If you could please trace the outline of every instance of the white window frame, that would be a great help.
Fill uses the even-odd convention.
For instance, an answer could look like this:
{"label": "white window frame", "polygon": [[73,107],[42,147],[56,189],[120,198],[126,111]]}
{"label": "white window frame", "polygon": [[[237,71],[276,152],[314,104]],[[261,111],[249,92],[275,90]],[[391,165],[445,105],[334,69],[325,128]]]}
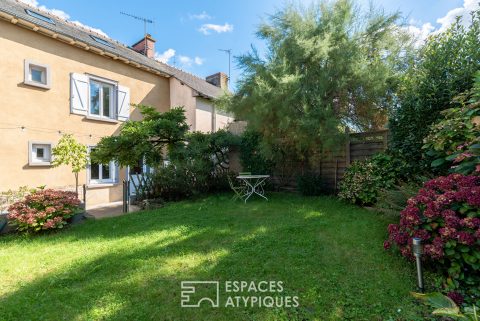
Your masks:
{"label": "white window frame", "polygon": [[[110,178],[106,179],[102,179],[102,173],[103,169],[101,165],[104,165],[102,164],[97,164],[94,166],[99,166],[99,179],[92,179],[91,176],[91,170],[92,164],[90,158],[89,160],[87,170],[87,177],[88,185],[97,185],[114,184],[118,183],[117,177],[118,169],[118,165],[113,161],[109,162],[109,164]],[[95,146],[89,146],[88,151],[90,155],[91,150],[96,148],[95,147]]]}
{"label": "white window frame", "polygon": [[[33,141],[29,141],[28,149],[29,161],[29,166],[51,166],[52,158],[52,150],[53,144],[50,142]],[[33,154],[36,149],[38,146],[47,147],[48,147],[47,156],[40,160],[36,158]]]}
{"label": "white window frame", "polygon": [[[87,99],[88,97],[87,112],[87,118],[93,119],[104,120],[113,122],[117,122],[117,97],[118,83],[114,81],[100,77],[86,74],[89,78],[88,87],[88,92]],[[92,82],[96,83],[100,85],[99,110],[99,115],[91,113],[91,95],[90,88]],[[109,108],[110,116],[103,115],[103,85],[108,85],[111,89],[110,100],[110,104]]]}
{"label": "white window frame", "polygon": [[[49,65],[37,63],[27,59],[24,62],[24,84],[31,86],[39,87],[45,89],[51,89],[51,74]],[[32,78],[32,73],[30,72],[34,69],[42,71],[42,81],[40,82],[34,81]]]}

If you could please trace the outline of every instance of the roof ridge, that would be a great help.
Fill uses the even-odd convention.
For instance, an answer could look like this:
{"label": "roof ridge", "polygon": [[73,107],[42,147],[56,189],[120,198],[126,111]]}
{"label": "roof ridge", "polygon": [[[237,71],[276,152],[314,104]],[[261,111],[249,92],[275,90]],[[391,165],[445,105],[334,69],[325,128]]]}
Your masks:
{"label": "roof ridge", "polygon": [[[53,18],[59,20],[68,24],[74,27],[80,28],[86,31],[91,32],[96,34],[94,35],[98,35],[109,40],[112,40],[116,42],[125,46],[127,46],[125,44],[121,43],[116,40],[109,37],[106,33],[104,34],[99,33],[91,28],[95,28],[94,27],[86,28],[84,24],[82,22],[78,21],[71,21],[67,19],[65,19],[49,11],[48,11],[46,7],[42,8],[38,6],[34,6],[30,3],[25,2],[21,0],[14,0],[19,4],[31,8],[49,16],[51,18]],[[57,9],[55,9],[61,11],[65,13],[63,10]]]}
{"label": "roof ridge", "polygon": [[[200,77],[200,76],[188,71],[183,69],[176,66],[173,66],[167,63],[154,59],[157,62],[166,65],[171,68],[178,71],[182,72],[206,83],[216,88],[220,88],[219,87],[212,84],[205,79],[206,78]],[[175,74],[174,75],[175,77]]]}
{"label": "roof ridge", "polygon": [[[0,11],[8,13],[12,15],[41,26],[49,30],[62,34],[89,45],[106,51],[118,56],[134,62],[147,68],[160,73],[167,77],[174,77],[198,92],[207,97],[214,98],[221,94],[222,89],[208,82],[205,78],[183,69],[158,60],[154,58],[150,58],[136,51],[130,46],[124,44],[115,39],[109,37],[99,33],[91,29],[93,27],[85,26],[82,22],[74,23],[55,14],[49,9],[45,7],[42,9],[29,3],[19,0],[0,0]],[[40,14],[52,19],[56,23],[52,24],[42,21],[37,21],[29,15],[26,9],[31,9]],[[113,48],[107,48],[102,44],[91,38],[97,36],[102,39],[111,42]]]}

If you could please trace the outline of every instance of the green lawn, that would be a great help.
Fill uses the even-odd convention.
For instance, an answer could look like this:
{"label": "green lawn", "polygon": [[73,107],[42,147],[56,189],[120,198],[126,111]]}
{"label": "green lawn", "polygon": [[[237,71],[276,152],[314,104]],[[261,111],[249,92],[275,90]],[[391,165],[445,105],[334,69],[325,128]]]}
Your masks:
{"label": "green lawn", "polygon": [[[343,204],[332,198],[308,198],[286,194],[273,194],[269,202],[254,200],[246,204],[230,201],[230,195],[216,195],[194,201],[172,203],[157,211],[141,212],[99,221],[90,221],[50,235],[31,237],[8,236],[0,238],[0,320],[199,320],[421,320],[419,308],[408,293],[414,289],[415,277],[413,265],[383,250],[382,243],[386,235],[386,228],[392,219],[368,211]],[[180,282],[184,280],[209,280],[282,281],[284,289],[279,295],[298,295],[300,306],[296,308],[242,308],[222,307],[180,308]],[[221,282],[220,305],[226,297]]]}

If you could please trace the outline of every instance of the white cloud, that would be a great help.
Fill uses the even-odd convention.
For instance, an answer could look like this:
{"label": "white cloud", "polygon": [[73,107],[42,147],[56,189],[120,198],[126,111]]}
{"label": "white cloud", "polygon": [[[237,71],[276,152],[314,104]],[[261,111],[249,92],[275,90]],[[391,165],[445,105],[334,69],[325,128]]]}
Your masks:
{"label": "white cloud", "polygon": [[179,58],[180,63],[184,66],[186,67],[190,67],[192,64],[192,60],[193,62],[192,58],[191,58],[187,56],[180,55]]}
{"label": "white cloud", "polygon": [[170,48],[168,49],[162,53],[155,53],[155,54],[154,58],[159,61],[164,63],[168,63],[170,59],[174,57],[176,52],[174,49]]}
{"label": "white cloud", "polygon": [[18,1],[34,7],[38,7],[38,1],[36,0],[20,0]]}
{"label": "white cloud", "polygon": [[207,20],[213,18],[205,11],[201,12],[203,13],[195,14],[189,14],[189,18],[192,20]]}
{"label": "white cloud", "polygon": [[[50,9],[43,5],[39,5],[38,0],[19,0],[19,1],[43,11],[55,16],[61,19],[66,20],[70,19],[70,15],[67,13],[61,10],[53,8],[54,9]],[[105,37],[108,37],[108,35],[100,29],[91,27],[82,23],[78,21],[69,21],[72,23],[78,26],[88,30],[99,34]]]}
{"label": "white cloud", "polygon": [[416,47],[420,47],[428,37],[435,29],[435,27],[430,23],[425,23],[419,27],[414,25],[411,25],[404,27],[407,31],[411,33],[415,39],[415,45]]}
{"label": "white cloud", "polygon": [[199,29],[199,31],[206,35],[209,35],[211,32],[212,31],[219,33],[229,32],[233,31],[233,25],[232,25],[228,23],[223,24],[225,25],[209,24],[203,24]]}
{"label": "white cloud", "polygon": [[456,8],[451,10],[443,17],[440,18],[435,21],[441,25],[437,32],[442,32],[446,30],[455,20],[458,15],[462,18],[462,24],[469,25],[471,21],[470,16],[471,11],[475,10],[479,8],[479,4],[478,0],[464,0],[463,7]]}
{"label": "white cloud", "polygon": [[200,65],[202,65],[204,63],[204,59],[203,59],[199,57],[195,57],[194,60],[195,64]]}
{"label": "white cloud", "polygon": [[61,10],[57,9],[49,9],[42,5],[43,6],[39,6],[38,9],[45,11],[55,16],[64,20],[68,20],[70,17],[67,13]]}
{"label": "white cloud", "polygon": [[100,29],[91,27],[82,23],[78,21],[71,21],[71,23],[76,25],[80,27],[96,33],[108,38],[110,37],[104,32]]}
{"label": "white cloud", "polygon": [[201,58],[197,56],[193,58],[192,58],[188,56],[187,56],[182,55],[178,56],[180,64],[185,68],[186,67],[190,67],[194,64],[197,65],[201,65],[204,63],[204,59]]}
{"label": "white cloud", "polygon": [[455,22],[456,17],[460,16],[463,25],[467,26],[471,23],[470,14],[473,11],[479,9],[479,5],[478,0],[465,0],[462,7],[455,8],[447,12],[445,16],[437,19],[436,22],[440,25],[437,29],[429,22],[421,24],[418,20],[410,19],[408,26],[403,28],[415,36],[415,46],[420,47],[428,37],[430,35],[439,33],[443,32]]}

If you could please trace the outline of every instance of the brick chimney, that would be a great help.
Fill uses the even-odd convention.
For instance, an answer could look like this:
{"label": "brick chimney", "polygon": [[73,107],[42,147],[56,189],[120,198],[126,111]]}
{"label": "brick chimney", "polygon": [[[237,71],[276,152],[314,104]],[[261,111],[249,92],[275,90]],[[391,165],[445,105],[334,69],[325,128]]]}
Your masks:
{"label": "brick chimney", "polygon": [[219,72],[212,75],[206,77],[206,81],[212,84],[225,90],[228,90],[228,81],[229,81],[228,77],[225,73],[221,72]]}
{"label": "brick chimney", "polygon": [[154,58],[155,50],[155,41],[150,34],[146,34],[144,38],[143,38],[133,45],[132,46],[133,49],[138,52],[148,57],[149,58]]}

